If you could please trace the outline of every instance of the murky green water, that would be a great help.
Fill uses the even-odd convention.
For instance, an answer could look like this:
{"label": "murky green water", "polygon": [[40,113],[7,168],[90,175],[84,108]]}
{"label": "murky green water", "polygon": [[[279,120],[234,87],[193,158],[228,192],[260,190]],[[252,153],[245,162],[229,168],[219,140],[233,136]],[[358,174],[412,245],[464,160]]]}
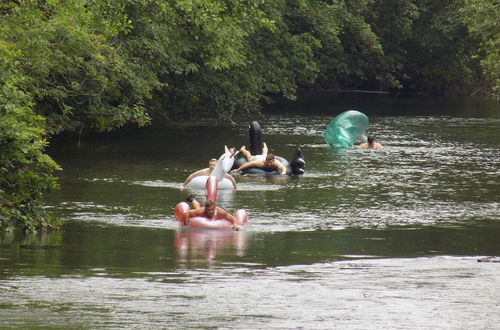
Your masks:
{"label": "murky green water", "polygon": [[[242,207],[250,213],[249,223],[242,232],[180,231],[172,215],[174,205],[192,192],[179,188],[186,176],[223,152],[223,146],[248,144],[247,121],[216,129],[212,123],[131,131],[86,141],[82,148],[58,140],[49,151],[62,166],[60,191],[48,197],[50,210],[63,219],[63,229],[54,233],[0,236],[0,326],[18,328],[40,327],[57,328],[251,328],[363,329],[370,328],[439,329],[497,328],[500,321],[500,263],[477,262],[481,257],[500,256],[500,110],[497,103],[487,104],[455,100],[393,99],[383,96],[349,94],[334,98],[317,97],[294,105],[287,104],[259,119],[271,152],[289,159],[297,145],[303,149],[308,172],[300,178],[255,178],[237,176],[238,191],[218,194],[219,205],[231,211]],[[323,143],[323,130],[333,116],[347,109],[358,109],[370,116],[370,130],[386,148],[379,150],[333,150]],[[201,200],[204,193],[195,191]]]}

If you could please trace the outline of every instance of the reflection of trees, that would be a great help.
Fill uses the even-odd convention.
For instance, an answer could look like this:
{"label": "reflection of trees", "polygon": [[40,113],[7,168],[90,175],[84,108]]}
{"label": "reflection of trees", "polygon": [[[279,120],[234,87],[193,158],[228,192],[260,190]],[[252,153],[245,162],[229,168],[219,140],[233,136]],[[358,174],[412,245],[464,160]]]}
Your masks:
{"label": "reflection of trees", "polygon": [[42,231],[40,232],[32,232],[10,231],[0,232],[0,242],[3,244],[9,244],[12,246],[16,245],[21,246],[45,247],[48,246],[60,246],[62,243],[62,237],[60,231],[47,232]]}
{"label": "reflection of trees", "polygon": [[62,235],[60,231],[24,232],[14,231],[0,233],[0,258],[6,274],[9,272],[16,274],[28,273],[32,275],[40,274],[56,274],[60,272],[60,261],[64,252],[62,248]]}
{"label": "reflection of trees", "polygon": [[191,261],[200,261],[201,259],[207,261],[213,261],[219,256],[229,255],[244,256],[246,252],[248,235],[245,231],[226,231],[218,230],[196,229],[189,229],[187,230],[180,230],[175,233],[174,244],[177,254],[178,261],[184,262]]}

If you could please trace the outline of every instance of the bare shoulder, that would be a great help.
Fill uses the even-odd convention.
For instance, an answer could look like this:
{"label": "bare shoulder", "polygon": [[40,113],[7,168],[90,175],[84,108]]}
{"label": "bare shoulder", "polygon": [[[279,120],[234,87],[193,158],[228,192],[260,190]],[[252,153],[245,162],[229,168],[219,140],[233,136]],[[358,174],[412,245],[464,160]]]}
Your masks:
{"label": "bare shoulder", "polygon": [[264,159],[261,159],[253,161],[254,166],[263,166],[265,165],[265,161]]}
{"label": "bare shoulder", "polygon": [[210,170],[209,168],[205,168],[196,172],[200,174],[198,175],[206,175],[210,174]]}
{"label": "bare shoulder", "polygon": [[227,211],[219,207],[217,207],[217,212],[222,215],[227,214],[228,214]]}

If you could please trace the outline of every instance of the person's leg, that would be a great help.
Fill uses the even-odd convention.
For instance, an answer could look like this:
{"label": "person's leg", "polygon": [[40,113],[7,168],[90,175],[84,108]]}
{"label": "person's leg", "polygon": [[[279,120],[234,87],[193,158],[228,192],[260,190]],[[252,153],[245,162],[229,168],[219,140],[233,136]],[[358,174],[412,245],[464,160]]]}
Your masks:
{"label": "person's leg", "polygon": [[268,148],[265,142],[263,142],[262,145],[262,153],[263,155],[267,155],[268,153]]}
{"label": "person's leg", "polygon": [[195,209],[200,207],[200,203],[196,200],[194,195],[192,194],[186,198],[186,200],[187,202],[191,204],[192,208]]}
{"label": "person's leg", "polygon": [[240,149],[240,153],[242,153],[247,160],[248,161],[252,161],[252,157],[251,153],[248,150],[247,151],[245,146],[242,146]]}

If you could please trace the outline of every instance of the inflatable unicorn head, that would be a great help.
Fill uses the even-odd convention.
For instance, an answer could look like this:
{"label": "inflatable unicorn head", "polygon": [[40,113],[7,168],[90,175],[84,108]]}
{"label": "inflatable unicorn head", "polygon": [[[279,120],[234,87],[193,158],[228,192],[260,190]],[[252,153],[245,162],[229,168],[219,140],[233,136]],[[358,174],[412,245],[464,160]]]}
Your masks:
{"label": "inflatable unicorn head", "polygon": [[229,172],[231,169],[234,163],[234,158],[233,151],[228,149],[226,145],[224,154],[220,157],[217,163],[217,164],[211,174],[211,176],[215,176],[219,182],[223,180],[224,176],[224,174]]}

